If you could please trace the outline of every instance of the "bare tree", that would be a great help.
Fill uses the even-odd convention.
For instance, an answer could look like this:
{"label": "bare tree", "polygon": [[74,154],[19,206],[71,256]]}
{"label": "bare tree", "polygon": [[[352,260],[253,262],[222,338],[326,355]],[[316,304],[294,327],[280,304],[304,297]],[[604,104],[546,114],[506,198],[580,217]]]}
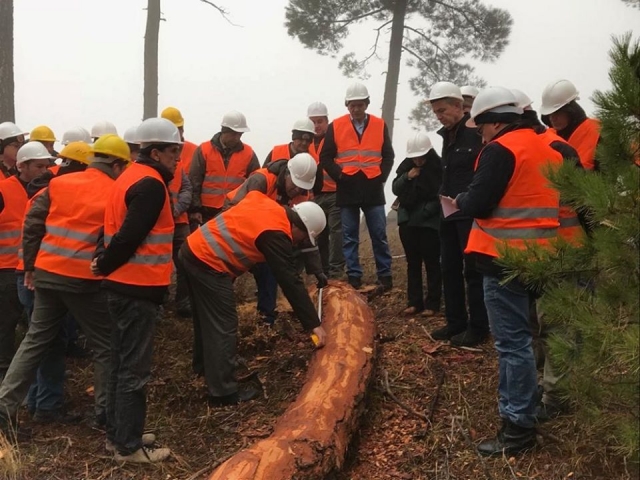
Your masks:
{"label": "bare tree", "polygon": [[15,121],[14,88],[14,51],[13,28],[13,0],[0,0],[0,122],[7,121]]}

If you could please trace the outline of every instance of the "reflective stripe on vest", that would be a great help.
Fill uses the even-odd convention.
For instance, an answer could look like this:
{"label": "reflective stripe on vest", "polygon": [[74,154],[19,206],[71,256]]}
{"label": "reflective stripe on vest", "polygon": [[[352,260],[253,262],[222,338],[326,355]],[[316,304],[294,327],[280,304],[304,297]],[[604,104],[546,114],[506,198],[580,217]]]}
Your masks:
{"label": "reflective stripe on vest", "polygon": [[[558,236],[559,193],[549,185],[548,179],[543,175],[549,162],[554,167],[559,167],[563,161],[562,156],[548,145],[532,129],[519,129],[504,134],[491,142],[499,144],[511,152],[515,159],[514,172],[498,205],[492,212],[490,217],[474,220],[465,253],[478,253],[496,257],[500,256],[498,246],[506,246],[523,249],[530,243],[549,245],[549,241]],[[479,158],[482,162],[482,151]]]}
{"label": "reflective stripe on vest", "polygon": [[255,245],[256,239],[265,231],[281,231],[291,238],[291,226],[284,208],[262,193],[257,191],[253,191],[248,193],[242,201],[232,208],[220,214],[199,228],[187,238],[187,243],[194,256],[214,270],[236,277],[250,269],[255,263],[264,262],[264,257]]}
{"label": "reflective stripe on vest", "polygon": [[[167,190],[163,206],[157,221],[145,239],[137,248],[133,256],[123,265],[109,275],[106,279],[124,284],[142,286],[169,286],[172,269],[172,259],[174,224],[168,191]],[[134,163],[122,173],[113,186],[105,211],[104,241],[107,248],[112,240],[124,223],[127,213],[125,198],[128,190],[142,178],[151,177],[163,183],[161,175],[154,168],[142,164]]]}
{"label": "reflective stripe on vest", "polygon": [[21,243],[23,220],[28,199],[26,191],[24,187],[16,175],[0,181],[0,193],[3,199],[4,207],[0,214],[0,269],[15,269],[18,264],[18,253]]}
{"label": "reflective stripe on vest", "polygon": [[94,281],[98,278],[91,273],[90,266],[96,247],[100,231],[104,225],[105,206],[114,183],[112,178],[98,169],[89,167],[83,172],[71,173],[52,179],[47,190],[49,199],[49,209],[45,222],[45,233],[35,263],[37,269],[68,277]]}
{"label": "reflective stripe on vest", "polygon": [[384,141],[384,120],[369,114],[367,126],[359,140],[354,126],[349,115],[345,115],[333,121],[334,136],[337,152],[335,158],[335,162],[340,165],[345,175],[354,175],[361,170],[369,180],[381,175],[382,149]]}
{"label": "reflective stripe on vest", "polygon": [[209,141],[201,144],[200,149],[205,162],[205,174],[202,185],[201,196],[201,202],[203,206],[213,208],[221,208],[224,204],[226,194],[232,191],[243,183],[247,176],[247,171],[254,154],[252,149],[249,145],[243,144],[243,150],[232,153],[225,168],[224,161],[221,152]]}

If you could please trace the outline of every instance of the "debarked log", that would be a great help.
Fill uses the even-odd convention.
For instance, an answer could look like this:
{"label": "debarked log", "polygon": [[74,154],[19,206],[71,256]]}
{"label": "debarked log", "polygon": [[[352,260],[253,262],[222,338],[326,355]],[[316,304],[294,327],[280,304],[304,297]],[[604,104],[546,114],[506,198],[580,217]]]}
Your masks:
{"label": "debarked log", "polygon": [[375,351],[375,328],[374,317],[364,298],[348,285],[340,282],[332,282],[323,292],[323,326],[327,334],[327,345],[315,352],[308,369],[306,382],[297,398],[278,420],[272,435],[239,452],[221,465],[210,475],[210,480],[254,480],[323,479],[329,473],[341,469],[352,436],[358,427],[360,417],[365,408],[364,396],[373,374]]}

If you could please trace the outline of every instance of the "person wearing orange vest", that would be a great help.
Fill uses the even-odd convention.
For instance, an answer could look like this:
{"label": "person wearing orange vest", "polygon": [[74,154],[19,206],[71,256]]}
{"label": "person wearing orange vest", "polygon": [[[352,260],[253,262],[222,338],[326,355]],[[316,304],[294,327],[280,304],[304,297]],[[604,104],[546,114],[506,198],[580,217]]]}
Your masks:
{"label": "person wearing orange vest", "polygon": [[188,237],[180,253],[188,278],[194,313],[202,329],[204,343],[207,347],[204,352],[204,370],[210,404],[214,406],[230,405],[255,398],[261,393],[257,388],[246,387],[240,389],[235,375],[238,320],[233,285],[233,280],[257,263],[266,262],[275,276],[294,312],[305,330],[314,333],[318,339],[317,348],[326,343],[326,334],[302,280],[296,269],[294,258],[294,247],[304,241],[313,243],[326,224],[322,209],[312,202],[303,202],[292,207],[284,207],[259,191],[251,191],[237,206],[225,211],[202,226]]}
{"label": "person wearing orange vest", "polygon": [[146,463],[163,461],[171,454],[168,448],[153,449],[147,446],[143,436],[146,412],[145,385],[150,377],[154,332],[163,300],[169,286],[172,269],[172,249],[174,222],[170,198],[167,187],[174,175],[180,153],[181,138],[178,130],[171,121],[161,118],[151,118],[142,122],[136,131],[141,147],[137,160],[115,181],[105,207],[103,247],[99,243],[91,268],[93,275],[107,277],[103,280],[112,325],[110,378],[107,396],[107,443],[114,450],[116,462]]}
{"label": "person wearing orange vest", "polygon": [[100,288],[101,280],[92,275],[90,265],[103,223],[106,200],[115,178],[122,172],[129,161],[129,151],[125,141],[114,135],[105,135],[97,140],[91,149],[83,142],[73,142],[64,147],[61,156],[84,165],[87,169],[66,174],[64,166],[60,175],[49,179],[48,185],[36,194],[25,218],[23,233],[24,285],[30,291],[35,291],[34,311],[27,334],[20,345],[0,389],[0,411],[11,417],[15,415],[38,369],[38,398],[34,399],[35,412],[34,420],[41,422],[73,423],[81,418],[77,415],[70,415],[63,411],[65,338],[61,334],[67,313],[71,313],[83,328],[93,353],[94,361],[95,417],[97,425],[106,423],[106,401],[110,356],[110,320],[105,297]]}
{"label": "person wearing orange vest", "polygon": [[284,159],[289,160],[299,153],[307,153],[314,137],[314,125],[307,117],[296,121],[292,128],[292,142],[275,146],[267,156],[262,167],[267,167],[271,162]]}
{"label": "person wearing orange vest", "polygon": [[598,164],[596,156],[596,150],[600,137],[600,122],[596,119],[588,118],[584,110],[577,102],[579,94],[574,84],[568,80],[558,80],[547,85],[543,91],[540,111],[543,121],[552,127],[557,134],[575,148],[579,155],[580,162],[585,170],[598,170]]}
{"label": "person wearing orange vest", "polygon": [[4,122],[0,124],[0,180],[8,178],[19,173],[16,166],[17,152],[21,146],[25,143],[25,132],[12,122]]}
{"label": "person wearing orange vest", "polygon": [[481,442],[477,448],[481,455],[513,455],[532,448],[536,445],[536,403],[538,394],[536,368],[529,317],[531,294],[517,278],[504,283],[505,271],[498,263],[503,246],[520,249],[526,248],[527,242],[549,247],[558,234],[559,192],[550,185],[543,172],[550,165],[556,169],[562,162],[562,157],[529,127],[520,122],[523,110],[517,106],[517,101],[511,90],[501,87],[491,87],[481,91],[476,98],[467,125],[471,127],[477,126],[485,145],[478,158],[474,177],[466,192],[458,194],[451,205],[474,219],[465,253],[473,256],[483,276],[484,299],[499,360],[499,412],[503,425],[495,438]]}
{"label": "person wearing orange vest", "polygon": [[220,132],[215,134],[211,140],[203,143],[195,150],[189,170],[189,175],[193,189],[192,203],[189,210],[190,221],[201,224],[211,219],[221,211],[224,205],[226,195],[242,184],[249,175],[260,167],[257,157],[252,148],[241,141],[242,135],[250,130],[243,114],[236,111],[230,111],[225,114],[222,119]]}
{"label": "person wearing orange vest", "polygon": [[44,173],[53,157],[49,154],[44,146],[37,141],[29,144],[23,144],[16,153],[16,164],[19,174],[0,181],[0,304],[3,310],[0,320],[0,380],[4,377],[14,355],[15,332],[16,326],[22,315],[23,310],[18,297],[15,272],[19,260],[18,255],[25,211],[28,200],[27,187],[30,181]]}
{"label": "person wearing orange vest", "polygon": [[337,182],[336,205],[340,208],[343,233],[343,251],[346,262],[348,281],[355,288],[361,287],[363,271],[359,259],[359,238],[360,210],[364,213],[372,244],[378,279],[379,290],[386,291],[392,289],[391,265],[392,261],[386,234],[386,223],[384,185],[393,167],[394,153],[387,127],[382,119],[366,113],[370,101],[367,89],[362,83],[354,83],[347,88],[345,103],[350,114],[339,117],[329,124],[320,156],[320,165]]}
{"label": "person wearing orange vest", "polygon": [[[318,167],[317,176],[313,191],[315,195],[313,199],[323,210],[327,219],[327,226],[318,239],[318,245],[324,273],[330,278],[341,279],[344,275],[345,262],[342,247],[342,225],[339,207],[336,206],[336,183],[326,172],[323,168]],[[309,148],[309,152],[319,165],[321,151],[324,143],[324,139],[329,125],[327,106],[321,102],[314,102],[308,106],[307,113],[309,120],[313,121],[315,136]]]}
{"label": "person wearing orange vest", "polygon": [[181,153],[175,175],[169,185],[169,192],[171,197],[175,226],[173,242],[173,261],[176,268],[176,290],[174,299],[176,312],[180,317],[191,317],[192,314],[184,271],[179,262],[178,252],[191,230],[187,211],[192,203],[193,189],[188,174],[188,170],[196,145],[184,139],[184,119],[180,111],[174,107],[167,107],[161,112],[161,117],[171,121],[178,129],[183,143]]}

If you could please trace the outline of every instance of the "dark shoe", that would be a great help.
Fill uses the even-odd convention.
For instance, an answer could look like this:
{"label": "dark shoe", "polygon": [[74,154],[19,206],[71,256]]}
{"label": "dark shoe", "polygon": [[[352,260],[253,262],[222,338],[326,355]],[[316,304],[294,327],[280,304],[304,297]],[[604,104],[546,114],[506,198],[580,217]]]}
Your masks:
{"label": "dark shoe", "polygon": [[487,339],[488,335],[486,334],[480,334],[472,330],[468,329],[466,331],[450,337],[450,341],[452,345],[460,347],[474,347],[482,343]]}
{"label": "dark shoe", "polygon": [[262,390],[250,385],[239,389],[239,391],[225,396],[208,396],[208,404],[213,407],[218,407],[234,405],[252,400],[259,397],[262,393]]}
{"label": "dark shoe", "polygon": [[449,340],[454,336],[461,332],[450,331],[448,327],[446,326],[439,329],[430,332],[431,337],[435,340],[446,341],[444,340]]}
{"label": "dark shoe", "polygon": [[91,356],[91,354],[89,350],[82,347],[75,342],[73,342],[68,344],[65,352],[67,357],[74,358],[87,358]]}
{"label": "dark shoe", "polygon": [[21,427],[18,425],[16,420],[12,421],[0,414],[0,435],[3,435],[8,442],[12,444],[16,444],[22,442],[32,441],[32,430],[27,428]]}
{"label": "dark shoe", "polygon": [[527,428],[519,426],[505,419],[503,426],[495,438],[480,443],[477,448],[478,453],[483,456],[502,455],[502,454],[509,455],[520,453],[534,448],[536,444],[536,432],[535,428]]}
{"label": "dark shoe", "polygon": [[356,277],[350,276],[349,275],[348,280],[349,285],[353,287],[354,289],[358,289],[362,287],[362,281],[361,277]]}
{"label": "dark shoe", "polygon": [[192,311],[190,302],[188,298],[183,300],[176,302],[176,311],[179,317],[184,318],[188,318],[192,317]]}
{"label": "dark shoe", "polygon": [[541,401],[536,408],[536,421],[539,423],[543,423],[549,421],[558,417],[566,412],[566,408],[554,404],[546,403]]}
{"label": "dark shoe", "polygon": [[81,414],[69,413],[61,409],[57,409],[55,410],[37,410],[33,416],[33,421],[38,423],[47,424],[55,423],[67,425],[76,424],[80,422],[82,418]]}
{"label": "dark shoe", "polygon": [[392,277],[390,276],[385,276],[383,277],[379,277],[378,280],[378,284],[382,286],[383,292],[385,292],[390,291],[393,287]]}
{"label": "dark shoe", "polygon": [[414,306],[410,306],[408,307],[402,311],[402,314],[406,316],[410,316],[420,314],[423,310],[419,308]]}
{"label": "dark shoe", "polygon": [[92,411],[85,415],[85,422],[92,428],[103,431],[106,429],[106,425],[107,421],[106,417],[106,413],[96,414]]}

